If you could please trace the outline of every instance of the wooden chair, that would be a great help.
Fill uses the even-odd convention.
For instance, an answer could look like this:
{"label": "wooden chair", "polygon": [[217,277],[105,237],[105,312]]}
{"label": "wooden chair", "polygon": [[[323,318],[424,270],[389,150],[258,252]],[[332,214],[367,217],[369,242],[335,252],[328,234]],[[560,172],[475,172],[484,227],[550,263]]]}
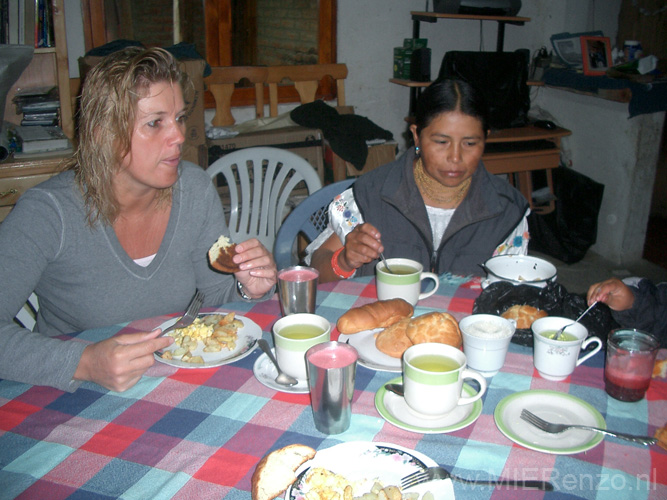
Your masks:
{"label": "wooden chair", "polygon": [[278,116],[278,85],[292,82],[299,95],[301,105],[314,101],[318,87],[322,79],[329,76],[336,82],[337,96],[337,102],[339,106],[345,106],[345,92],[344,81],[348,73],[347,66],[343,64],[320,64],[312,65],[268,66],[267,79],[269,90],[269,99],[270,117]]}
{"label": "wooden chair", "polygon": [[212,67],[212,73],[204,81],[210,91],[214,96],[216,104],[215,108],[216,110],[212,122],[212,126],[229,126],[234,125],[235,120],[231,112],[231,100],[236,84],[245,79],[254,84],[255,90],[255,105],[257,118],[264,116],[264,85],[267,79],[267,67],[259,66],[231,66],[229,67]]}

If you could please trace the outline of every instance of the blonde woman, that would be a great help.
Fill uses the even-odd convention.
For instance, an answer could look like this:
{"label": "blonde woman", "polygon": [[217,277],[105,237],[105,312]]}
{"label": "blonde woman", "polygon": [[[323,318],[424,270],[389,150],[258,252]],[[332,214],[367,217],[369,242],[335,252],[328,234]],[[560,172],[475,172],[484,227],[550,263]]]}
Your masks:
{"label": "blonde woman", "polygon": [[[54,339],[56,335],[184,310],[197,288],[206,294],[205,307],[236,300],[261,298],[272,292],[278,275],[272,256],[256,239],[238,243],[235,259],[242,269],[234,275],[219,274],[208,267],[207,250],[221,234],[228,234],[220,200],[207,174],[199,167],[181,160],[187,109],[183,94],[184,76],[172,56],[164,50],[132,47],[112,54],[87,74],[81,96],[78,147],[66,171],[26,192],[0,227],[0,259],[3,285],[0,289],[0,335],[4,346],[0,353],[0,378],[74,391],[82,381],[91,381],[117,392],[130,388],[154,362],[153,352],[170,344],[172,339],[159,336],[159,331],[120,335],[91,345]],[[32,291],[39,296],[40,306],[35,333],[19,327],[11,320]]]}

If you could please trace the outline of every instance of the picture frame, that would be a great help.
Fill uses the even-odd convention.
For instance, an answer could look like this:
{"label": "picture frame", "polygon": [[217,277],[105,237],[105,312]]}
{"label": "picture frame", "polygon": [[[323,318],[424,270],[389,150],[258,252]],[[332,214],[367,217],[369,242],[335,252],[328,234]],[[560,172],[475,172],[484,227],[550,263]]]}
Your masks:
{"label": "picture frame", "polygon": [[583,70],[584,74],[590,76],[598,76],[605,75],[608,68],[613,65],[611,53],[611,45],[609,37],[599,36],[581,36],[580,39],[582,56]]}

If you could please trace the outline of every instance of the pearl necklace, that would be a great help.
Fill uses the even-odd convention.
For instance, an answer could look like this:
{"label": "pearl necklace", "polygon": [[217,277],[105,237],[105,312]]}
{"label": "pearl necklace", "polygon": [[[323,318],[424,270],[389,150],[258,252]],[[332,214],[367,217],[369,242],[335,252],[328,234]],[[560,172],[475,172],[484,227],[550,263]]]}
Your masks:
{"label": "pearl necklace", "polygon": [[453,204],[455,208],[466,195],[471,182],[470,177],[463,181],[459,186],[452,188],[443,185],[439,182],[428,175],[424,170],[421,157],[419,157],[414,168],[414,175],[417,186],[421,194],[429,199],[441,204]]}

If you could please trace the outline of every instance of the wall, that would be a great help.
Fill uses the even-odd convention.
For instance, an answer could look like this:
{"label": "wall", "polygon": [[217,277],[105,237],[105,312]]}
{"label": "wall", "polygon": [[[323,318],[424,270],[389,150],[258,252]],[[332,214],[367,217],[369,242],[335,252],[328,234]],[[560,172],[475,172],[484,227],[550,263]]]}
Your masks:
{"label": "wall", "polygon": [[[338,0],[338,61],[346,63],[349,71],[346,87],[347,102],[355,106],[357,113],[368,117],[383,127],[392,131],[397,139],[407,130],[404,119],[408,112],[409,89],[388,83],[392,75],[393,47],[401,46],[404,38],[412,37],[412,22],[409,11],[423,11],[425,0],[378,0],[374,1]],[[616,36],[617,23],[621,0],[524,0],[519,16],[532,18],[523,26],[507,25],[505,31],[505,50],[510,51],[527,47],[532,54],[542,46],[551,47],[549,37],[553,34],[563,32],[577,32],[598,29],[614,40]],[[420,23],[420,36],[428,39],[428,45],[432,50],[431,74],[436,76],[446,50],[496,50],[497,23],[442,19],[435,23]]]}

